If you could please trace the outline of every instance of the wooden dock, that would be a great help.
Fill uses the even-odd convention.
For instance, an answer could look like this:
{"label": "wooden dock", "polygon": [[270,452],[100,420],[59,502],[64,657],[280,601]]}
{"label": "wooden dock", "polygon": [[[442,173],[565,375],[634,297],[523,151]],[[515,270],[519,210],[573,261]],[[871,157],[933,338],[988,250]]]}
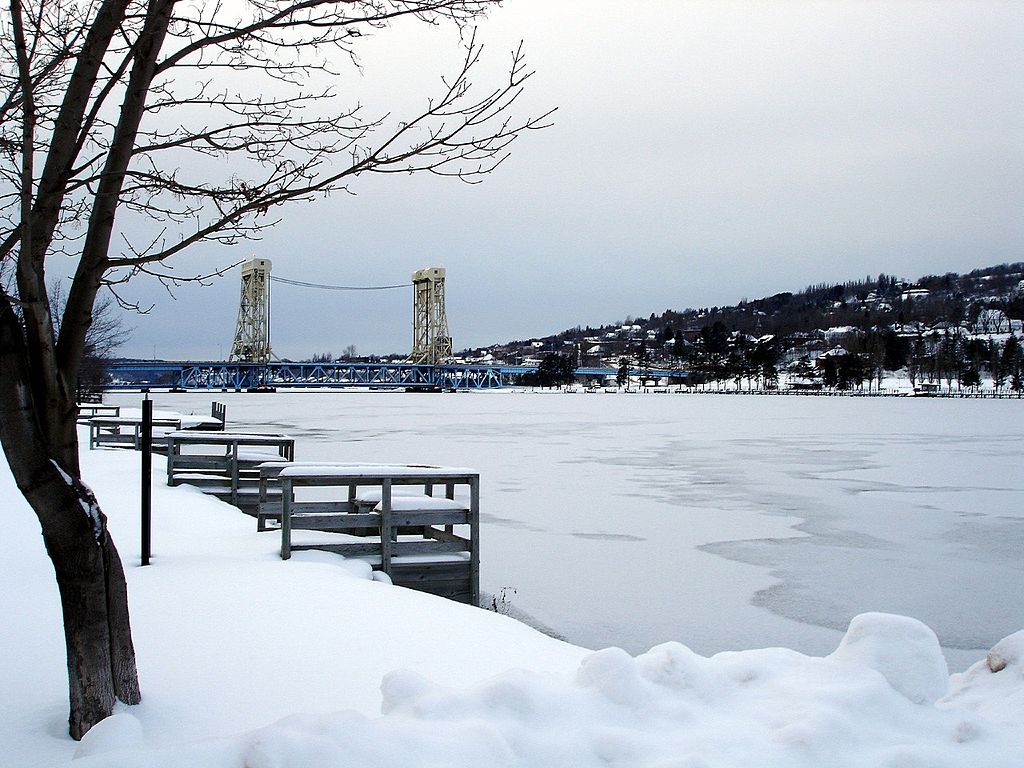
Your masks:
{"label": "wooden dock", "polygon": [[255,515],[259,505],[260,487],[260,464],[276,460],[292,461],[294,457],[294,439],[286,435],[276,434],[181,430],[167,434],[167,484],[171,486],[189,484]]}
{"label": "wooden dock", "polygon": [[[387,574],[393,583],[473,605],[479,604],[479,474],[470,469],[416,466],[296,465],[280,469],[281,501],[281,558],[288,559],[294,551],[321,550],[364,559],[375,569]],[[301,500],[301,491],[314,488],[321,490],[317,500]],[[333,490],[333,498],[323,500],[324,492]]]}
{"label": "wooden dock", "polygon": [[[293,551],[322,550],[364,560],[375,570],[386,574],[394,584],[479,606],[479,474],[473,470],[422,465],[371,465],[295,462],[294,440],[286,435],[181,429],[178,420],[159,425],[170,431],[162,439],[167,455],[167,484],[173,486],[189,484],[256,517],[258,532],[277,526],[281,535],[281,557],[289,560]],[[91,415],[92,446],[113,445],[140,447],[139,419]],[[214,403],[211,422],[222,431],[225,420],[224,407]]]}

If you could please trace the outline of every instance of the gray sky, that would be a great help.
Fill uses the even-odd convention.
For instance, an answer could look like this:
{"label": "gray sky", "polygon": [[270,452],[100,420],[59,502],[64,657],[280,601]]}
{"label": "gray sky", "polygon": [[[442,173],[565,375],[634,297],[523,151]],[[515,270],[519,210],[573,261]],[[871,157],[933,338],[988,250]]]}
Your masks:
{"label": "gray sky", "polygon": [[[181,264],[230,263],[254,254],[271,260],[279,277],[354,286],[405,282],[416,268],[446,266],[448,318],[456,349],[675,309],[714,305],[884,272],[910,278],[1024,259],[1024,4],[1017,2],[636,2],[511,0],[478,30],[495,68],[521,37],[534,75],[519,113],[558,107],[553,128],[517,139],[511,159],[480,186],[431,177],[388,176],[354,184],[355,197],[341,195],[284,211],[285,221],[261,241],[229,249],[199,248]],[[278,356],[298,358],[355,344],[360,354],[408,351],[411,341],[411,290],[363,294],[327,292],[274,285],[272,341]],[[238,270],[207,288],[183,287],[172,302],[158,285],[137,284],[132,295],[158,304],[150,315],[131,319],[136,331],[124,354],[207,360],[228,354],[237,311]],[[340,87],[386,106],[417,105],[460,55],[449,33],[416,27],[381,33],[364,51],[364,71]]]}

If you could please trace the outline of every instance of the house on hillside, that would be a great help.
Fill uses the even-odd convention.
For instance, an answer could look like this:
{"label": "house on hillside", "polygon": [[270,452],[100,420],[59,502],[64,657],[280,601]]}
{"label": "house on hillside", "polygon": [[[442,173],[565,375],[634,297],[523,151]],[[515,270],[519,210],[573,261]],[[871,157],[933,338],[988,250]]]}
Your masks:
{"label": "house on hillside", "polygon": [[987,335],[1007,333],[1011,333],[1011,323],[1009,318],[1002,310],[994,309],[984,309],[979,314],[973,328],[974,334]]}
{"label": "house on hillside", "polygon": [[841,357],[851,354],[844,348],[838,345],[817,356],[814,360],[814,365],[818,368],[823,368],[829,358]]}
{"label": "house on hillside", "polygon": [[910,288],[901,292],[901,300],[905,301],[922,299],[930,296],[930,292],[928,289],[920,288]]}
{"label": "house on hillside", "polygon": [[926,288],[909,288],[899,295],[901,301],[914,301],[920,299],[926,299],[933,294]]}
{"label": "house on hillside", "polygon": [[860,335],[861,331],[857,328],[853,326],[835,326],[829,328],[824,331],[824,337],[827,344],[833,344],[840,340],[853,335]]}
{"label": "house on hillside", "polygon": [[812,331],[801,331],[790,334],[788,347],[783,350],[781,361],[785,366],[803,357],[813,358],[825,350],[827,346],[823,331],[816,329]]}

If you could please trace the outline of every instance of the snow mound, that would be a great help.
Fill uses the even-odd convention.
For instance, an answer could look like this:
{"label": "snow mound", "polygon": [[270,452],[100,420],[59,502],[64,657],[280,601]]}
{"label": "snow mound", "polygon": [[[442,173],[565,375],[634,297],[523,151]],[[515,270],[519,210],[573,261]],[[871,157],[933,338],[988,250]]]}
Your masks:
{"label": "snow mound", "polygon": [[936,635],[930,628],[914,618],[880,613],[866,613],[857,616],[852,620],[838,648],[829,658],[841,663],[864,666],[881,673],[894,689],[916,704],[933,704],[947,692],[949,681],[949,671]]}
{"label": "snow mound", "polygon": [[142,725],[136,717],[126,712],[113,714],[101,721],[90,729],[79,743],[74,754],[76,759],[110,752],[114,750],[129,749],[142,746],[144,741]]}
{"label": "snow mound", "polygon": [[964,672],[951,676],[950,694],[941,701],[943,705],[971,708],[994,722],[1005,724],[1024,722],[1024,629],[1001,640],[990,650],[985,659],[978,661]]}
{"label": "snow mound", "polygon": [[992,648],[986,657],[986,665],[992,673],[1000,672],[1010,666],[1018,677],[1024,674],[1024,668],[1021,667],[1021,663],[1024,658],[1024,629],[1003,639]]}
{"label": "snow mound", "polygon": [[616,647],[586,655],[572,673],[511,670],[474,685],[440,684],[413,670],[398,670],[383,676],[381,716],[374,718],[352,711],[292,715],[261,729],[232,738],[82,756],[81,768],[192,766],[196,768],[330,768],[370,765],[380,768],[463,766],[582,768],[649,766],[796,768],[844,767],[1019,768],[1020,745],[1024,742],[1022,655],[1024,632],[1008,637],[991,651],[1007,664],[996,674],[984,659],[963,676],[965,685],[937,704],[933,701],[947,685],[933,632],[913,618],[869,613],[855,618],[837,651],[823,659],[780,648],[720,653],[707,659],[678,643],[667,643],[635,658]]}

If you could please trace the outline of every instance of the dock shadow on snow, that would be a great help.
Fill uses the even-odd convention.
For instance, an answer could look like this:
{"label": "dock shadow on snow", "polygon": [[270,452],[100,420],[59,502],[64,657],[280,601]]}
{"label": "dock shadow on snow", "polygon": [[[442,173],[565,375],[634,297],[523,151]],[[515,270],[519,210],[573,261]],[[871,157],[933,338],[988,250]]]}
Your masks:
{"label": "dock shadow on snow", "polygon": [[629,534],[594,532],[572,532],[567,535],[582,539],[609,541],[644,542],[648,540],[647,538]]}

